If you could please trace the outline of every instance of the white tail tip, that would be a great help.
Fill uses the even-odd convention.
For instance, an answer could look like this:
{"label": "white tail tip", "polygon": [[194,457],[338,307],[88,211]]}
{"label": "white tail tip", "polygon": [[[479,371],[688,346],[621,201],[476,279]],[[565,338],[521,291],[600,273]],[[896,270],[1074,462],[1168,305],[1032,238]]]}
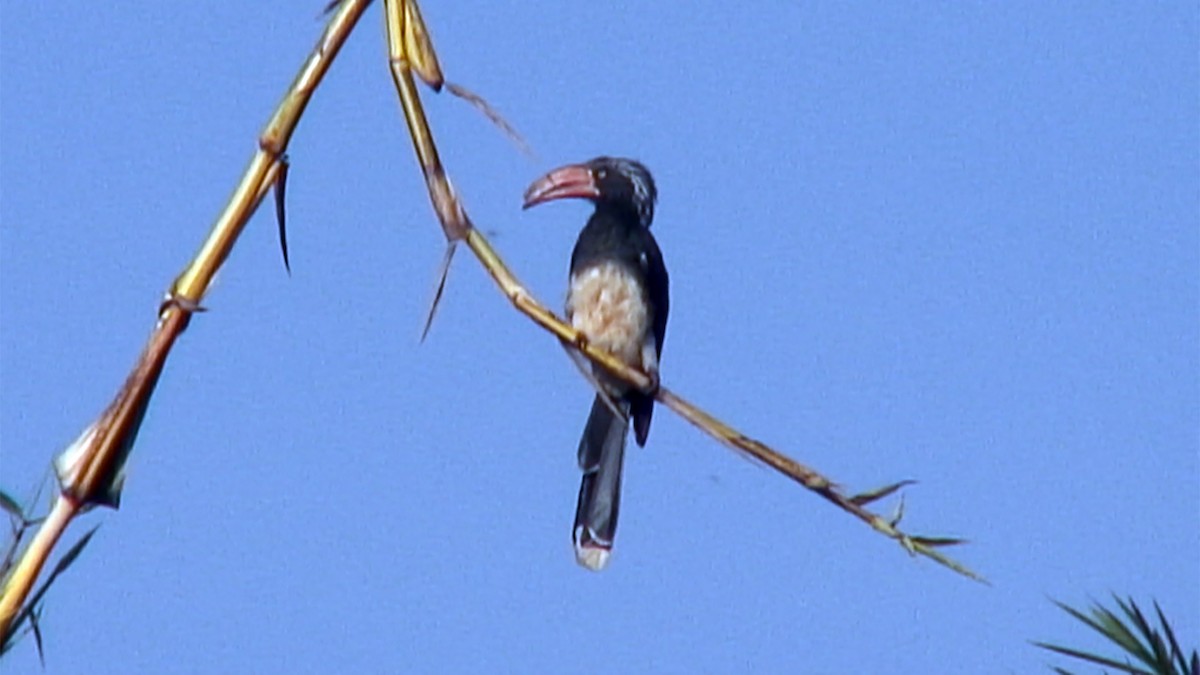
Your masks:
{"label": "white tail tip", "polygon": [[600,572],[607,564],[611,554],[611,549],[592,546],[578,546],[575,551],[577,562],[582,566],[594,572]]}

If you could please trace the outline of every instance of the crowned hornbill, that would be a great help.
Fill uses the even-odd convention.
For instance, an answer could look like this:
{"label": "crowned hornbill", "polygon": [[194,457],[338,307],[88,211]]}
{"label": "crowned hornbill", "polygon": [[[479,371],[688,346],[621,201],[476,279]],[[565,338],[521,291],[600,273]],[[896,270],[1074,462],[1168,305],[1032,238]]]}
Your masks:
{"label": "crowned hornbill", "polygon": [[[524,208],[560,198],[585,198],[596,207],[579,236],[572,254],[566,308],[567,319],[589,344],[608,351],[632,367],[644,370],[657,384],[659,360],[665,335],[669,307],[668,276],[659,247],[649,229],[653,216],[657,190],[646,167],[629,159],[600,157],[584,163],[560,167],[537,180],[525,191]],[[601,570],[609,558],[617,526],[624,447],[630,417],[639,447],[647,440],[655,399],[583,363],[602,392],[596,396],[578,449],[578,462],[583,474],[572,537],[578,562],[591,570]]]}

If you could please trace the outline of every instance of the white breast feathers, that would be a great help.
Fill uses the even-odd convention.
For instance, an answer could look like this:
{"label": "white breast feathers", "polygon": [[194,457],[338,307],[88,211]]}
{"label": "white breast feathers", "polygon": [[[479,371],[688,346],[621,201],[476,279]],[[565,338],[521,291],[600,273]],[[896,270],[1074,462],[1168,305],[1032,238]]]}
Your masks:
{"label": "white breast feathers", "polygon": [[593,346],[612,352],[623,361],[635,367],[641,367],[642,347],[650,328],[651,319],[642,289],[632,274],[618,263],[602,263],[586,269],[572,277],[567,298],[566,314],[573,327],[584,334]]}

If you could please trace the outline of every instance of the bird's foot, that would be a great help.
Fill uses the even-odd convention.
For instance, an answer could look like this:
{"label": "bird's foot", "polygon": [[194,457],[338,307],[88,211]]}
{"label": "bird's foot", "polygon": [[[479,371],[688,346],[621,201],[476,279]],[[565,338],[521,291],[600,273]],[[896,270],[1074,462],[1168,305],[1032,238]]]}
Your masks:
{"label": "bird's foot", "polygon": [[660,388],[661,384],[659,373],[655,370],[646,373],[649,383],[643,392],[649,397],[654,398],[657,394]]}

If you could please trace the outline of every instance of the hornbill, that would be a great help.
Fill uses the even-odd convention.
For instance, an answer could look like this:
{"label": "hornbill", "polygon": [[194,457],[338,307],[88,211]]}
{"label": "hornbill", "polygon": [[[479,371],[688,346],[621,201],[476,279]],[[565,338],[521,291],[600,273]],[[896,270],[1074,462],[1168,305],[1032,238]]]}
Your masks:
{"label": "hornbill", "polygon": [[[639,162],[621,158],[599,157],[586,162],[559,167],[533,182],[524,194],[524,208],[560,198],[590,199],[596,208],[579,235],[571,259],[565,317],[590,345],[609,351],[624,362],[647,373],[657,386],[659,361],[665,335],[669,306],[669,280],[661,252],[650,231],[657,191],[649,171]],[[645,446],[655,399],[606,374],[572,350],[575,359],[599,388],[578,447],[578,464],[583,473],[572,535],[577,562],[596,572],[608,562],[617,526],[624,447],[631,418],[638,446]]]}

